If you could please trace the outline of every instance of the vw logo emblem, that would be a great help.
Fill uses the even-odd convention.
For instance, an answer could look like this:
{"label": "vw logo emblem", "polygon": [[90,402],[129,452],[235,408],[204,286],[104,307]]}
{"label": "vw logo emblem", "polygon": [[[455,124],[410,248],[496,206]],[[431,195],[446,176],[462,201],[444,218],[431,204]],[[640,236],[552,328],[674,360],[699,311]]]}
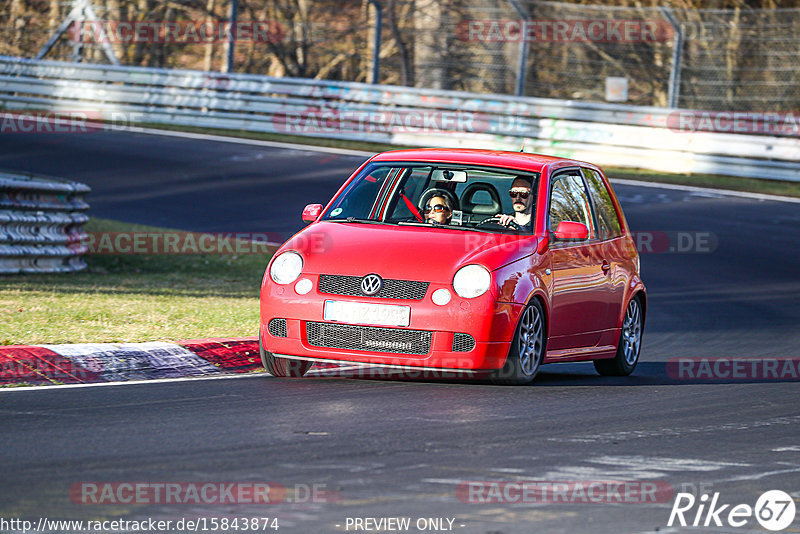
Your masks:
{"label": "vw logo emblem", "polygon": [[364,277],[361,282],[361,290],[364,295],[371,296],[377,294],[381,289],[383,285],[383,281],[379,275],[375,274],[369,274]]}

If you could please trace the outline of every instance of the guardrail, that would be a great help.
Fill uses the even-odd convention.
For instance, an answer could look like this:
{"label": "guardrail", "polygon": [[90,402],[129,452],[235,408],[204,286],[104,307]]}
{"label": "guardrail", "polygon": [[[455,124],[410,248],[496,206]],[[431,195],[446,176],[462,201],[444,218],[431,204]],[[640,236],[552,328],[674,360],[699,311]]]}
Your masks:
{"label": "guardrail", "polygon": [[[684,131],[675,128],[680,110],[429,90],[405,87],[195,71],[67,63],[0,56],[0,106],[8,110],[34,109],[83,112],[88,119],[115,126],[141,122],[278,133],[417,146],[474,147],[530,151],[592,161],[599,164],[684,173],[709,173],[783,180],[800,181],[800,137],[797,132],[777,135]],[[753,130],[772,124],[778,132],[783,118],[776,116],[754,120]]]}
{"label": "guardrail", "polygon": [[88,251],[85,242],[87,237],[81,226],[89,219],[84,213],[89,206],[82,197],[91,190],[84,184],[37,176],[0,172],[0,274],[20,273],[69,272],[85,269],[86,265],[81,256]]}

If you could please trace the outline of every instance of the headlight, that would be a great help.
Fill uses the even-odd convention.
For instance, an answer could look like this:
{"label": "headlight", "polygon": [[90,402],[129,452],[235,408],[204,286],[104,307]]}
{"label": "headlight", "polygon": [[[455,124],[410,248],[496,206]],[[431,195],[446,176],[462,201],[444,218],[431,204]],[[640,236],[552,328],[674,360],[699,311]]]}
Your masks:
{"label": "headlight", "polygon": [[303,261],[300,255],[295,252],[284,252],[274,259],[270,268],[270,276],[275,283],[282,284],[287,284],[291,283],[297,279],[301,273],[303,265]]}
{"label": "headlight", "polygon": [[456,293],[463,298],[472,298],[480,296],[488,290],[491,282],[491,276],[488,270],[479,265],[467,265],[459,270],[455,275],[453,281],[453,287]]}

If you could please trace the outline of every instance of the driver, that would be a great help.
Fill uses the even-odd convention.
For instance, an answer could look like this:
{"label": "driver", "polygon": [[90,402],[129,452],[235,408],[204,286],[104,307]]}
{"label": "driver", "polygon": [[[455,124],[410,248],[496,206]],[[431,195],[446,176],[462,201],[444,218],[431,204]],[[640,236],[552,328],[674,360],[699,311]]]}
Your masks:
{"label": "driver", "polygon": [[514,215],[502,214],[496,216],[500,225],[509,226],[513,220],[521,229],[529,229],[531,224],[533,200],[530,179],[522,177],[518,177],[513,180],[509,193],[512,199]]}
{"label": "driver", "polygon": [[451,217],[452,217],[453,207],[450,200],[446,196],[433,195],[428,201],[424,208],[424,213],[425,221],[430,224],[449,224]]}

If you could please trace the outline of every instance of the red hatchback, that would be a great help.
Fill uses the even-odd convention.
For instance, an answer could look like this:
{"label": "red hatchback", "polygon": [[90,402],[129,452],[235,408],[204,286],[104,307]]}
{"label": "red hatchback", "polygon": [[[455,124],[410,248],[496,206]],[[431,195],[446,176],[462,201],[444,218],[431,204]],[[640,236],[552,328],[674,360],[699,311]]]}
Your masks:
{"label": "red hatchback", "polygon": [[324,209],[319,203],[306,206],[302,220],[312,223],[281,246],[268,265],[260,290],[260,340],[263,365],[274,376],[302,376],[314,362],[362,363],[419,370],[428,369],[487,375],[496,383],[519,384],[532,381],[543,363],[592,360],[597,371],[605,375],[629,375],[639,359],[646,305],[645,288],[639,274],[639,257],[617,199],[601,169],[589,163],[532,154],[460,149],[421,149],[386,152],[372,157],[349,178]]}

